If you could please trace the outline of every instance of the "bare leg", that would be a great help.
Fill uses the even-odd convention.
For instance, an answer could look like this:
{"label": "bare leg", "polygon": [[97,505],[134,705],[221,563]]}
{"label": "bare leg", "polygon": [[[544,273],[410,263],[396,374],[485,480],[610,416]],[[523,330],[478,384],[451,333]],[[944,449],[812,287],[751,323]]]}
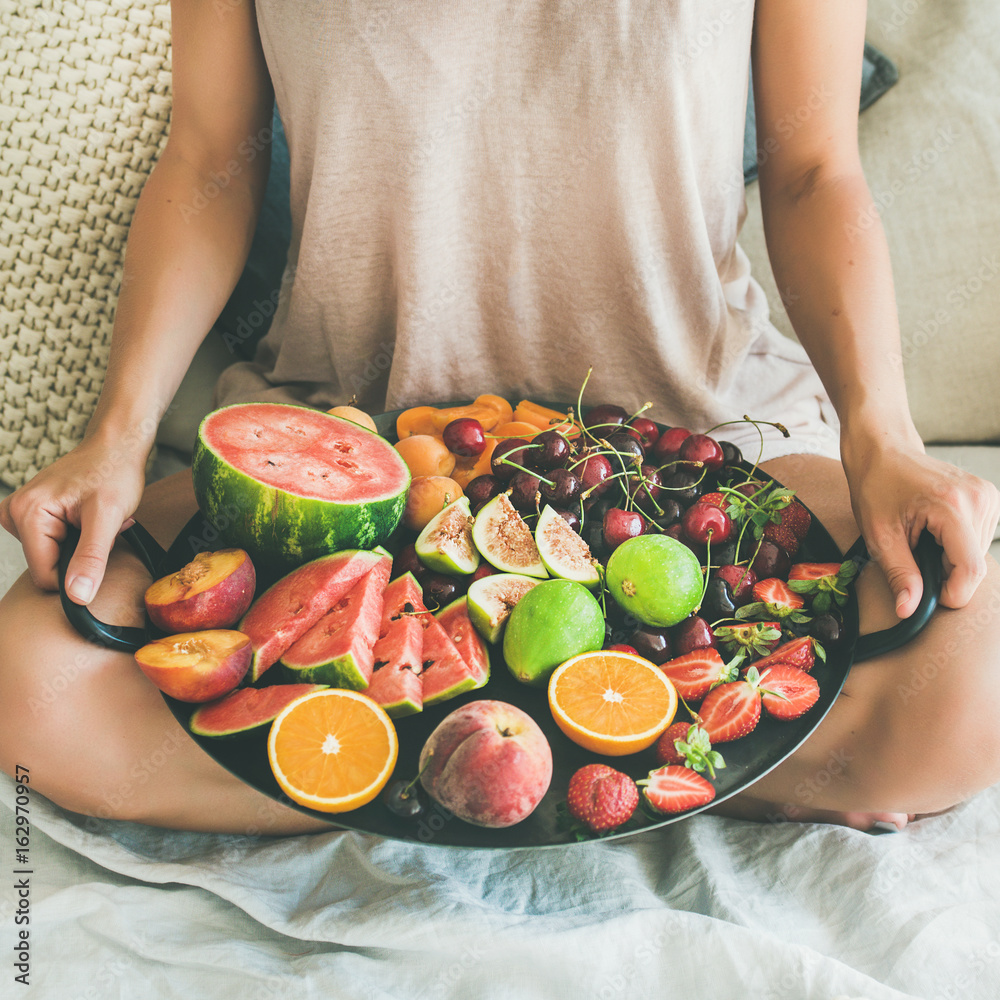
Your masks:
{"label": "bare leg", "polygon": [[[0,603],[0,768],[12,774],[16,763],[29,767],[33,787],[65,808],[104,818],[123,818],[171,828],[251,834],[289,834],[329,830],[334,827],[274,801],[246,785],[216,763],[189,737],[167,708],[158,691],[137,668],[131,655],[103,650],[82,640],[65,620],[57,595],[37,590],[25,573]],[[150,577],[123,543],[116,547],[105,582],[91,607],[99,619],[120,624],[142,623],[142,596]],[[196,508],[187,471],[149,487],[136,516],[162,544],[169,544]]]}
{"label": "bare leg", "polygon": [[[814,820],[865,828],[884,818],[903,826],[908,816],[947,809],[1000,780],[1000,726],[984,697],[1000,680],[1000,653],[995,638],[1000,606],[1000,567],[990,558],[988,575],[967,607],[959,610],[941,608],[918,638],[895,652],[855,665],[838,700],[816,731],[792,757],[740,795],[719,806],[719,811],[748,818]],[[799,455],[773,461],[764,468],[794,490],[824,523],[842,549],[847,549],[859,533],[851,511],[846,481],[840,463],[814,456]],[[879,568],[871,563],[857,580],[862,635],[885,628],[897,622],[890,590]],[[952,748],[966,748],[959,761]]]}

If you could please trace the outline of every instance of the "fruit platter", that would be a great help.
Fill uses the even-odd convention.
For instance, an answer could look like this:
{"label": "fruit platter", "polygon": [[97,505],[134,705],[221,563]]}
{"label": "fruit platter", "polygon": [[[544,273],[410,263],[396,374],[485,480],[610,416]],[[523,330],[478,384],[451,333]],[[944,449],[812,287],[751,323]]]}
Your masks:
{"label": "fruit platter", "polygon": [[[124,533],[155,579],[145,596],[145,628],[103,624],[61,592],[68,620],[91,641],[130,652],[192,738],[215,760],[259,791],[340,827],[433,845],[498,848],[557,846],[651,830],[718,804],[766,774],[805,741],[833,705],[853,662],[908,642],[932,614],[940,584],[940,554],[927,535],[917,547],[926,592],[916,615],[891,630],[859,639],[854,579],[868,557],[861,540],[845,556],[801,501],[723,438],[724,426],[704,434],[662,425],[613,405],[559,405],[485,395],[469,403],[420,406],[372,417],[348,405],[326,413],[274,403],[237,404],[210,413],[200,428],[192,465],[199,510],[165,552],[139,524]],[[60,558],[61,581],[78,536],[71,531]]]}

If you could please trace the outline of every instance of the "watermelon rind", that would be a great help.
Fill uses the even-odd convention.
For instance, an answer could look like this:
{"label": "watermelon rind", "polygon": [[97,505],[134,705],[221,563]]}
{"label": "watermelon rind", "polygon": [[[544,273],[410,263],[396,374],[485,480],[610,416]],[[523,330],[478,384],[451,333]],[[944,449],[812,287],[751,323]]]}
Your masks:
{"label": "watermelon rind", "polygon": [[[195,495],[200,508],[225,543],[246,549],[256,563],[275,569],[288,568],[341,549],[372,548],[389,538],[403,515],[410,479],[409,469],[398,453],[384,438],[343,418],[302,407],[278,403],[237,403],[210,412],[200,424],[192,459],[192,473]],[[241,407],[249,418],[249,407],[266,407],[279,421],[284,413],[308,412],[320,428],[329,421],[330,435],[345,435],[345,439],[360,441],[365,450],[364,461],[376,461],[391,473],[392,486],[382,494],[343,501],[303,496],[265,483],[228,462],[205,439],[213,421],[243,419]]]}
{"label": "watermelon rind", "polygon": [[193,713],[189,721],[189,729],[193,734],[215,738],[233,738],[254,732],[271,723],[287,704],[304,694],[323,689],[325,684],[282,684],[261,688],[240,688],[212,702],[202,705]]}
{"label": "watermelon rind", "polygon": [[391,572],[392,560],[387,553],[372,569],[358,580],[337,604],[322,617],[283,654],[280,661],[287,675],[299,682],[309,682],[360,691],[367,689],[373,670],[373,647],[378,639],[382,616],[383,594]]}
{"label": "watermelon rind", "polygon": [[346,550],[313,560],[288,573],[257,598],[239,624],[239,630],[250,638],[253,649],[251,678],[254,683],[300,638],[342,598],[358,580],[384,559],[383,553],[358,550]]}

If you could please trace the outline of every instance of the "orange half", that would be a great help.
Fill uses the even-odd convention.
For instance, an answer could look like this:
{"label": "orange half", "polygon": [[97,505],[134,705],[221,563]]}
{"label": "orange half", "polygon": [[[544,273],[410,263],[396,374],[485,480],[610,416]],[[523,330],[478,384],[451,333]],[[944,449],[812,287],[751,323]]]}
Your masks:
{"label": "orange half", "polygon": [[555,670],[549,681],[548,694],[550,708],[555,722],[570,739],[586,749],[602,755],[619,756],[638,752],[652,745],[673,720],[678,706],[677,694],[670,680],[650,661],[635,655],[612,651],[586,652],[569,659]]}
{"label": "orange half", "polygon": [[290,703],[274,720],[269,733],[268,756],[272,771],[280,787],[296,803],[321,811],[335,813],[356,809],[370,801],[381,791],[392,773],[398,754],[397,736],[391,720],[382,708],[366,696],[350,690],[326,689],[307,694]]}

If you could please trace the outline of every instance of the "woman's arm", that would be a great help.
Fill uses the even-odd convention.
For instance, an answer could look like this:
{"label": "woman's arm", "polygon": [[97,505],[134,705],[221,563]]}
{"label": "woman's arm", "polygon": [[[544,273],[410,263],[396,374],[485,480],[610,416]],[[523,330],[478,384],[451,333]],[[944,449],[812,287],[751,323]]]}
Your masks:
{"label": "woman's arm", "polygon": [[253,3],[237,1],[223,5],[195,0],[174,0],[172,14],[173,107],[169,140],[142,192],[131,227],[106,376],[100,399],[83,443],[0,504],[0,523],[22,541],[32,577],[40,587],[55,587],[58,548],[68,522],[81,526],[81,540],[67,574],[68,589],[80,603],[87,603],[100,585],[114,538],[141,498],[144,468],[159,421],[199,345],[235,285],[247,255],[268,172],[270,127],[273,95],[258,36]]}
{"label": "woman's arm", "polygon": [[761,196],[766,239],[775,277],[794,327],[829,392],[842,422],[841,449],[855,513],[871,552],[879,561],[895,594],[900,618],[913,613],[923,588],[910,550],[923,528],[928,528],[945,549],[946,578],[941,603],[955,608],[966,604],[986,572],[985,557],[1000,511],[996,487],[926,455],[910,415],[906,397],[898,323],[888,251],[880,219],[863,176],[857,146],[857,120],[866,7],[864,0],[817,3],[813,0],[757,0],[753,48],[754,80],[759,147],[764,153],[760,167]]}

